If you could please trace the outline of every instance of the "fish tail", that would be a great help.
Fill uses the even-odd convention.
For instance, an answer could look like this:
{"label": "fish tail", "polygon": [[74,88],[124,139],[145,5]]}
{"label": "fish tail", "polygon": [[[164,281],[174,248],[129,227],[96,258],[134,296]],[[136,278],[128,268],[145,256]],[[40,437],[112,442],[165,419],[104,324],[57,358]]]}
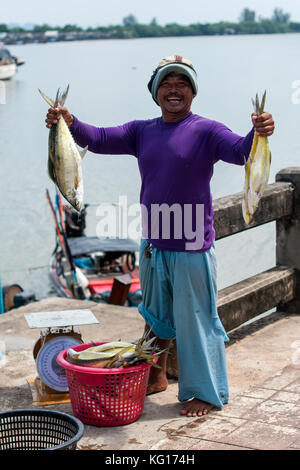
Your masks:
{"label": "fish tail", "polygon": [[55,108],[58,107],[63,107],[67,98],[67,97],[69,90],[69,84],[66,89],[62,94],[60,91],[60,87],[57,91],[55,100],[54,100],[50,98],[46,95],[39,89],[38,90],[41,95],[44,99],[50,106]]}
{"label": "fish tail", "polygon": [[259,101],[258,94],[256,94],[255,103],[255,108],[256,114],[259,114]]}
{"label": "fish tail", "polygon": [[259,110],[259,114],[262,114],[264,111],[265,104],[266,98],[266,89],[263,95]]}
{"label": "fish tail", "polygon": [[256,94],[256,98],[254,99],[256,100],[252,99],[252,103],[254,108],[254,110],[257,115],[261,115],[264,111],[265,104],[266,98],[266,89],[265,91],[262,98],[261,103],[259,101],[258,94]]}
{"label": "fish tail", "polygon": [[69,85],[68,85],[65,91],[60,95],[59,100],[59,106],[63,107],[67,98],[69,90]]}
{"label": "fish tail", "polygon": [[39,89],[38,90],[39,92],[43,98],[51,107],[55,107],[55,101],[54,101],[46,95]]}
{"label": "fish tail", "polygon": [[60,88],[58,88],[56,95],[54,106],[55,108],[58,107],[59,102],[60,98]]}
{"label": "fish tail", "polygon": [[257,93],[255,99],[256,100],[252,99],[252,103],[254,108],[254,110],[257,115],[261,115],[264,111],[264,109],[266,98],[266,89],[263,95],[261,103],[259,102],[259,98]]}

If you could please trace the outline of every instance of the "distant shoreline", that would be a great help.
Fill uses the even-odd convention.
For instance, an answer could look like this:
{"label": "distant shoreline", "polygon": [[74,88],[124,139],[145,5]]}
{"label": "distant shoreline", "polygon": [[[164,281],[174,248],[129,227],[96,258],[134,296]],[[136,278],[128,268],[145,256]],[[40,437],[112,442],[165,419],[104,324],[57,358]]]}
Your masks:
{"label": "distant shoreline", "polygon": [[21,28],[8,29],[6,25],[0,24],[0,41],[5,45],[17,45],[37,43],[48,43],[90,40],[123,39],[155,38],[174,37],[226,36],[286,34],[291,33],[300,33],[300,23],[292,22],[283,22],[266,19],[258,21],[245,21],[237,23],[225,22],[203,24],[199,23],[185,26],[173,23],[162,26],[153,21],[149,24],[142,24],[136,23],[129,25],[119,25],[103,27],[83,29],[75,25],[67,25],[63,27],[52,27],[48,25],[36,26],[30,31],[26,31]]}

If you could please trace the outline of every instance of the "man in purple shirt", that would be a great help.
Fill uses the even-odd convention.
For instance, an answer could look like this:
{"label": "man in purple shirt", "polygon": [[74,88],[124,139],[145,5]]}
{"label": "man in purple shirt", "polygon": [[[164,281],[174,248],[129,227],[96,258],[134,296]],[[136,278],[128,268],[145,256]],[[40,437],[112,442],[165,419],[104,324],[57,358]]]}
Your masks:
{"label": "man in purple shirt", "polygon": [[[179,375],[179,400],[185,404],[180,414],[190,416],[201,416],[215,406],[222,407],[228,400],[228,390],[224,341],[229,340],[218,317],[216,306],[217,293],[212,200],[210,185],[214,165],[219,159],[234,164],[243,165],[250,152],[255,128],[258,135],[269,136],[273,134],[274,126],[272,115],[266,112],[259,116],[252,114],[253,129],[244,137],[234,134],[225,125],[191,113],[191,104],[198,91],[196,73],[191,62],[179,56],[172,56],[162,60],[154,72],[148,86],[154,100],[160,107],[162,116],[155,119],[130,122],[116,127],[98,128],[81,122],[65,108],[49,109],[46,122],[49,129],[62,115],[67,123],[77,144],[83,147],[88,146],[90,151],[103,154],[131,154],[137,158],[141,177],[142,238],[140,257],[140,275],[143,299],[139,309],[147,325],[158,338],[158,347],[168,350],[171,339],[176,338]],[[151,368],[147,394],[154,393],[167,389],[166,365],[167,353],[163,353],[159,360],[160,369]]]}

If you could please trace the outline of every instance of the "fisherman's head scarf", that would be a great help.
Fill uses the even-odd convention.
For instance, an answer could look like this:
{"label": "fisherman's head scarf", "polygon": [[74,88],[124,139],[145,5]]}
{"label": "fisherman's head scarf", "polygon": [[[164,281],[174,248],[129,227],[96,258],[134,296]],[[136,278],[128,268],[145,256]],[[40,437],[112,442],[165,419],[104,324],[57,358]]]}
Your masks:
{"label": "fisherman's head scarf", "polygon": [[184,75],[188,78],[191,84],[194,93],[196,96],[198,89],[197,78],[197,74],[192,64],[189,60],[182,57],[183,56],[175,55],[164,58],[159,64],[153,73],[150,80],[148,84],[148,88],[151,94],[154,101],[158,104],[157,99],[157,93],[159,86],[161,82],[168,74],[173,72]]}

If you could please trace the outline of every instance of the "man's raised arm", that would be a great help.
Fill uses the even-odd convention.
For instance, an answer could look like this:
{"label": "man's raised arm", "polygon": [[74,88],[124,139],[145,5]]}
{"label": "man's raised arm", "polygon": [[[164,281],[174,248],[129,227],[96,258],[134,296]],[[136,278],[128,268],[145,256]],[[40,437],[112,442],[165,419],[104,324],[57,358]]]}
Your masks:
{"label": "man's raised arm", "polygon": [[102,128],[87,124],[80,121],[74,116],[69,111],[67,108],[61,107],[63,108],[49,108],[46,118],[46,127],[50,128],[58,122],[62,115],[71,132],[76,143],[83,148],[87,146],[89,151],[102,154],[127,154],[136,156],[136,122],[134,121],[126,123],[120,126]]}
{"label": "man's raised arm", "polygon": [[258,116],[254,113],[251,115],[253,127],[251,131],[244,137],[242,137],[234,133],[224,125],[218,122],[214,122],[211,134],[211,139],[212,149],[214,156],[214,161],[222,160],[226,162],[239,165],[243,165],[248,158],[251,150],[255,130],[258,136],[268,137],[272,135],[275,127],[273,118],[270,113],[264,112],[262,115]]}

